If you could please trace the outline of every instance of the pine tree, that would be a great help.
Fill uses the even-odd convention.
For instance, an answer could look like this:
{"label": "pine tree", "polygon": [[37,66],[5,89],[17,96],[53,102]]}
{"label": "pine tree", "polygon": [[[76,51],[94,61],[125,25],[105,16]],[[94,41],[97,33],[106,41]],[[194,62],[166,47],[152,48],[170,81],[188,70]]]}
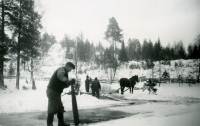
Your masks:
{"label": "pine tree", "polygon": [[5,57],[8,53],[8,49],[12,44],[12,42],[8,36],[5,31],[5,28],[12,29],[11,21],[14,21],[13,15],[14,16],[15,9],[16,3],[15,5],[13,1],[9,1],[1,0],[0,5],[0,13],[1,11],[0,16],[1,14],[0,19],[1,22],[0,26],[1,24],[0,31],[0,86],[4,87],[3,71],[4,67],[4,62],[9,60],[9,59]]}
{"label": "pine tree", "polygon": [[163,59],[167,60],[171,60],[172,58],[172,56],[170,54],[170,47],[171,49],[170,44],[168,44],[168,45],[165,49],[164,47],[162,51],[163,53]]}
{"label": "pine tree", "polygon": [[186,54],[185,50],[183,46],[181,46],[178,53],[179,55],[180,60],[181,59],[185,59],[186,58]]}
{"label": "pine tree", "polygon": [[84,38],[83,33],[80,33],[78,37],[77,38],[77,54],[78,60],[80,60],[82,62],[86,61],[86,54],[85,49]]}
{"label": "pine tree", "polygon": [[[20,71],[20,60],[24,61],[33,60],[33,58],[35,58],[40,54],[39,51],[38,47],[40,46],[40,34],[39,29],[42,27],[40,23],[41,16],[36,12],[34,10],[34,1],[32,0],[28,0],[24,1],[20,0],[17,0],[13,2],[16,3],[15,12],[13,16],[12,15],[13,20],[11,22],[13,33],[13,38],[18,40],[17,41],[16,46],[13,46],[13,50],[17,52],[17,70],[16,85],[16,89],[19,89]],[[32,72],[33,65],[31,65],[31,70]],[[31,76],[32,78],[32,74],[31,72]]]}
{"label": "pine tree", "polygon": [[149,40],[148,47],[148,54],[147,55],[148,59],[153,59],[154,54],[154,50],[153,43],[152,44],[151,40]]}
{"label": "pine tree", "polygon": [[122,29],[120,29],[118,24],[115,18],[113,17],[109,19],[109,24],[105,33],[105,39],[109,41],[109,39],[113,39],[109,42],[112,42],[112,44],[114,48],[115,51],[116,46],[116,42],[121,42],[121,40],[123,37],[122,33],[121,35]]}
{"label": "pine tree", "polygon": [[4,1],[2,0],[1,3],[1,23],[2,21],[1,26],[0,31],[1,29],[0,34],[0,40],[1,38],[0,45],[0,87],[4,87],[3,71],[3,69],[4,64],[2,63],[4,63],[3,58],[4,60],[4,55],[5,55],[7,51],[7,47],[5,41],[4,42],[5,35],[4,26],[5,28],[4,24],[5,20],[4,19]]}
{"label": "pine tree", "polygon": [[119,61],[123,62],[127,62],[128,60],[127,51],[126,53],[124,42],[123,40],[121,44],[121,49],[119,53],[119,58],[118,56]]}
{"label": "pine tree", "polygon": [[[40,68],[42,65],[40,66],[38,65],[40,61],[37,59],[38,57],[42,58],[41,55],[41,50],[40,46],[42,45],[41,42],[40,33],[39,29],[43,28],[42,27],[41,22],[41,15],[38,14],[38,12],[35,12],[34,9],[35,4],[33,0],[30,0],[28,4],[29,6],[28,10],[27,10],[30,16],[29,24],[26,30],[27,32],[22,34],[22,39],[21,37],[22,44],[21,44],[23,48],[22,47],[23,52],[26,52],[26,55],[25,53],[22,55],[25,55],[30,58],[30,69],[27,70],[31,73],[30,81],[31,80],[32,85],[32,89],[36,90],[36,87],[33,75],[35,71],[37,71],[39,66]],[[28,45],[27,42],[27,41],[29,41]],[[49,48],[51,47],[46,47]],[[47,51],[46,49],[45,51]]]}
{"label": "pine tree", "polygon": [[17,36],[17,41],[18,39],[17,46],[17,69],[16,84],[16,89],[19,89],[19,85],[20,73],[20,57],[21,53],[20,55],[21,47],[21,35],[23,32],[22,28],[24,24],[26,27],[25,23],[26,25],[28,21],[26,20],[28,19],[27,17],[25,21],[23,18],[23,16],[31,17],[29,16],[25,13],[28,10],[25,7],[27,0],[26,2],[24,1],[19,0],[15,2],[19,5],[16,8],[15,16],[13,16],[14,19],[12,23],[14,27],[14,29],[13,36]]}
{"label": "pine tree", "polygon": [[111,78],[110,76],[111,80],[110,80],[112,84],[112,78],[113,80],[115,76],[115,75],[118,65],[118,63],[116,57],[116,44],[117,42],[121,42],[121,40],[123,37],[122,33],[121,35],[122,29],[120,29],[118,24],[115,18],[113,17],[109,19],[109,24],[105,33],[105,39],[109,41],[110,43],[111,41],[111,46],[109,46],[113,48],[112,54],[113,56],[112,60],[113,58],[112,62],[109,62],[112,64],[112,68],[114,75],[111,74],[112,77]]}
{"label": "pine tree", "polygon": [[170,55],[172,60],[175,60],[176,56],[175,58],[175,52],[173,47],[171,47],[170,51]]}
{"label": "pine tree", "polygon": [[149,56],[148,52],[149,54],[149,45],[146,39],[144,39],[142,46],[142,59],[144,60],[148,60],[149,59],[148,55]]}
{"label": "pine tree", "polygon": [[85,44],[85,50],[86,62],[90,62],[91,61],[92,53],[92,48],[90,43],[88,39],[86,39]]}
{"label": "pine tree", "polygon": [[162,78],[167,79],[171,78],[170,77],[169,73],[165,70],[162,75]]}
{"label": "pine tree", "polygon": [[177,42],[174,42],[174,48],[173,46],[174,50],[175,59],[185,59],[186,58],[186,54],[184,46],[182,40],[181,40]]}
{"label": "pine tree", "polygon": [[163,56],[162,58],[163,54],[162,56],[162,48],[159,37],[158,40],[155,44],[154,47],[154,58],[153,56],[154,60],[154,61],[158,61],[162,60]]}
{"label": "pine tree", "polygon": [[42,54],[42,56],[46,56],[51,46],[56,43],[56,39],[54,35],[49,35],[49,34],[45,32],[42,37],[40,46]]}
{"label": "pine tree", "polygon": [[141,57],[141,52],[142,48],[140,43],[138,39],[134,40],[136,41],[136,50],[135,48],[136,54],[136,60],[139,61],[140,60],[142,56]]}
{"label": "pine tree", "polygon": [[193,52],[193,45],[191,44],[190,43],[187,49],[188,51],[188,56],[186,56],[190,59],[191,59],[194,57],[192,56]]}
{"label": "pine tree", "polygon": [[70,50],[74,48],[75,48],[75,43],[73,39],[72,39],[67,35],[65,35],[63,39],[60,43],[62,48],[66,49],[66,52],[65,57],[69,59],[73,59],[74,55],[73,54],[75,53],[71,53]]}
{"label": "pine tree", "polygon": [[131,39],[130,37],[128,40],[128,44],[127,51],[128,49],[127,53],[128,51],[128,56],[130,60],[133,60],[134,58],[134,51],[133,47],[134,49],[134,44]]}
{"label": "pine tree", "polygon": [[141,45],[138,39],[132,39],[132,41],[129,37],[128,44],[128,52],[130,60],[139,60],[141,57]]}

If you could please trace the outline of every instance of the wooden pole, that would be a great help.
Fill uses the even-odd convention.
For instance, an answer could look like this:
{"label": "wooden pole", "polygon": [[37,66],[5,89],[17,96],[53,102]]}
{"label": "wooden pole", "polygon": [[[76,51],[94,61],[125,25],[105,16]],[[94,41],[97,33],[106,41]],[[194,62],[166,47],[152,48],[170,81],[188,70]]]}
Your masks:
{"label": "wooden pole", "polygon": [[79,116],[77,104],[75,93],[73,84],[72,86],[71,84],[71,90],[72,94],[71,92],[72,100],[72,106],[74,121],[75,125],[79,125],[80,121],[79,120]]}

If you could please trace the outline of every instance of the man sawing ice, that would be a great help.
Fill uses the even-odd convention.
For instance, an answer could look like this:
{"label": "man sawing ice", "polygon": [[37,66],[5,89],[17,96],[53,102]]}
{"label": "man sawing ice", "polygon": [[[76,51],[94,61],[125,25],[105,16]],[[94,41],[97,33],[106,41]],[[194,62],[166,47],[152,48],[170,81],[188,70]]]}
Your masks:
{"label": "man sawing ice", "polygon": [[58,122],[58,126],[69,126],[71,125],[64,122],[64,117],[63,115],[65,111],[64,108],[63,104],[61,100],[61,93],[62,93],[64,88],[68,88],[71,85],[75,83],[75,79],[70,79],[68,78],[68,74],[71,70],[75,69],[75,65],[73,63],[69,62],[67,62],[65,66],[66,67],[61,67],[56,70],[50,79],[49,83],[47,87],[47,91],[46,91],[48,99],[47,122],[47,126],[53,126],[53,122],[54,114],[57,114]]}

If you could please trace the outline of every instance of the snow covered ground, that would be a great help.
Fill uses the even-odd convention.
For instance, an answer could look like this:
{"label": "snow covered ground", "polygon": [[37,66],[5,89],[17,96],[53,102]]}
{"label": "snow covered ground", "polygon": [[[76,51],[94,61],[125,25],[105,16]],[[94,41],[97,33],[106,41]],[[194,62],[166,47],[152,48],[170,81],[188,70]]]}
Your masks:
{"label": "snow covered ground", "polygon": [[133,113],[134,115],[129,117],[116,120],[107,121],[89,125],[90,126],[111,126],[109,125],[120,126],[125,125],[130,126],[134,125],[141,126],[192,126],[199,126],[200,124],[200,119],[199,121],[200,113],[200,84],[192,85],[192,87],[190,87],[186,84],[182,85],[182,87],[179,87],[178,84],[162,84],[161,87],[156,86],[158,87],[157,95],[150,94],[150,96],[147,91],[142,92],[141,90],[135,90],[133,95],[128,92],[125,93],[125,99],[127,99],[132,102],[143,101],[147,101],[147,103],[145,104],[141,104],[137,105],[137,104],[131,106],[111,108],[109,108],[113,110],[123,111],[129,113]]}
{"label": "snow covered ground", "polygon": [[[155,126],[163,126],[167,125],[186,126],[199,126],[200,122],[199,118],[200,116],[200,84],[194,84],[190,87],[186,84],[182,84],[180,88],[178,84],[169,83],[165,83],[158,87],[157,95],[151,94],[147,91],[138,90],[134,90],[134,94],[130,94],[128,90],[123,96],[120,94],[110,94],[115,97],[126,99],[125,101],[132,103],[133,102],[137,103],[143,101],[146,103],[144,104],[137,104],[129,106],[123,107],[113,107],[109,108],[112,109],[133,113],[137,113],[132,116],[120,119],[103,122],[88,125],[95,126],[108,126],[112,125],[119,126],[126,124],[128,126],[134,125],[143,126],[148,126],[146,125]],[[46,111],[47,107],[46,87],[49,81],[36,81],[37,90],[22,90],[22,87],[19,91],[15,89],[15,80],[10,80],[12,81],[6,79],[4,83],[8,86],[7,90],[0,90],[0,100],[1,98],[0,107],[0,113],[30,112],[39,111]],[[78,109],[88,109],[98,107],[102,107],[117,104],[123,103],[125,100],[119,101],[114,101],[108,100],[98,99],[89,95],[78,95],[77,97]],[[63,95],[62,100],[66,111],[73,109],[71,107],[71,95]],[[111,89],[114,90],[119,88],[119,83],[114,83],[116,84],[112,84]],[[143,83],[142,81],[135,86],[138,87],[142,87]],[[21,86],[24,81],[25,84],[25,81],[21,80]],[[67,93],[69,89],[63,91]],[[81,88],[84,89],[84,85],[83,84]]]}
{"label": "snow covered ground", "polygon": [[200,116],[200,105],[193,105],[189,106],[181,105],[166,105],[151,103],[153,104],[148,103],[150,104],[141,105],[137,105],[131,106],[125,108],[121,108],[115,107],[117,108],[111,108],[111,109],[123,111],[130,113],[134,113],[136,114],[129,117],[128,117],[116,120],[106,121],[108,122],[102,122],[94,124],[88,125],[91,126],[112,126],[110,125],[117,126],[124,126],[122,125],[131,126],[199,126],[200,122],[199,118]]}

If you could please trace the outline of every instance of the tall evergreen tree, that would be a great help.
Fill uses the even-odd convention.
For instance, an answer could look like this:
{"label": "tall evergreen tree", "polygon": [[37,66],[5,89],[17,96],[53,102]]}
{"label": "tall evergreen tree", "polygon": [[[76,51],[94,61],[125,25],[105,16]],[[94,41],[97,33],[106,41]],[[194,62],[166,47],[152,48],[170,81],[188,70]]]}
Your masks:
{"label": "tall evergreen tree", "polygon": [[[29,0],[27,4],[29,7],[27,9],[27,13],[30,17],[28,24],[26,28],[22,28],[27,32],[24,32],[20,35],[22,35],[21,40],[21,45],[22,55],[26,55],[25,56],[30,58],[30,67],[29,71],[31,74],[30,80],[31,80],[32,85],[32,89],[36,89],[36,87],[34,81],[33,75],[35,71],[36,71],[38,66],[36,66],[37,58],[38,57],[40,57],[42,52],[40,51],[42,51],[40,47],[41,47],[41,43],[40,32],[39,30],[42,28],[41,21],[41,15],[38,14],[38,12],[35,12],[34,9],[35,4],[33,0]],[[28,40],[28,44],[27,42]]]}
{"label": "tall evergreen tree", "polygon": [[147,64],[147,68],[150,69],[152,69],[152,75],[153,77],[153,72],[154,62],[153,64],[154,58],[154,51],[153,42],[152,44],[151,40],[149,40],[149,44],[145,38],[142,45],[142,54],[141,52],[142,56],[142,59],[145,60],[146,64]]}
{"label": "tall evergreen tree", "polygon": [[[115,18],[113,17],[109,19],[109,24],[105,33],[105,39],[111,42],[113,44],[111,44],[114,48],[114,52],[115,52],[116,44],[117,42],[121,42],[122,38],[123,38],[123,34],[120,32],[122,32],[122,28],[121,30]],[[115,57],[115,53],[114,54]]]}
{"label": "tall evergreen tree", "polygon": [[1,20],[0,29],[0,86],[4,87],[3,71],[4,67],[4,62],[9,60],[9,59],[5,57],[8,53],[8,47],[12,45],[12,43],[10,42],[12,42],[8,36],[5,31],[6,28],[11,29],[12,29],[12,25],[11,27],[10,22],[14,20],[13,16],[14,16],[15,9],[16,3],[15,5],[13,1],[9,1],[1,0],[0,5],[0,22]]}
{"label": "tall evergreen tree", "polygon": [[[95,49],[96,52],[95,52],[96,55],[95,55],[95,61],[98,64],[98,66],[100,66],[101,68],[103,68],[102,66],[106,66],[104,65],[104,55],[103,55],[104,54],[104,51],[105,50],[104,47],[102,46],[101,42],[99,42]],[[105,67],[104,68],[105,68]]]}
{"label": "tall evergreen tree", "polygon": [[174,50],[174,53],[175,59],[184,59],[186,56],[186,54],[184,46],[182,40],[181,41],[175,42],[174,43],[174,48],[173,46]]}
{"label": "tall evergreen tree", "polygon": [[173,60],[177,57],[175,57],[175,52],[173,47],[171,47],[170,52],[171,59]]}
{"label": "tall evergreen tree", "polygon": [[142,53],[141,52],[142,48],[140,43],[138,39],[136,39],[136,60],[139,61],[141,59],[142,55],[141,56]]}
{"label": "tall evergreen tree", "polygon": [[[116,44],[117,42],[121,42],[121,40],[123,37],[122,32],[121,34],[122,30],[123,29],[120,29],[118,24],[115,18],[113,17],[109,19],[109,24],[105,33],[105,39],[109,41],[110,41],[112,46],[111,46],[113,49],[113,57],[115,57],[111,59],[115,59],[111,61],[113,72],[114,73],[113,77],[110,77],[111,78],[111,82],[112,84],[112,79],[114,79],[118,64],[117,62],[116,55]],[[110,75],[112,76],[112,74]]]}
{"label": "tall evergreen tree", "polygon": [[149,59],[148,55],[149,49],[148,43],[146,39],[144,39],[142,46],[142,59],[145,60]]}
{"label": "tall evergreen tree", "polygon": [[198,59],[199,55],[198,51],[199,53],[198,48],[199,47],[195,44],[193,48],[193,52],[192,55],[193,59]]}
{"label": "tall evergreen tree", "polygon": [[181,59],[185,59],[186,58],[186,54],[185,50],[183,46],[180,46],[180,48],[178,52],[180,60]]}
{"label": "tall evergreen tree", "polygon": [[194,58],[192,57],[193,51],[193,45],[191,44],[189,44],[187,49],[188,53],[188,56],[186,56],[190,59]]}
{"label": "tall evergreen tree", "polygon": [[128,48],[127,46],[128,50],[127,48],[128,52],[128,55],[130,60],[133,60],[135,55],[134,54],[134,44],[132,40],[131,39],[130,37],[128,40]]}
{"label": "tall evergreen tree", "polygon": [[72,53],[69,51],[75,48],[75,43],[73,39],[72,39],[67,35],[65,35],[63,39],[60,43],[62,48],[66,48],[66,52],[65,57],[69,59],[73,59],[74,55],[73,54],[75,53]]}
{"label": "tall evergreen tree", "polygon": [[153,56],[154,60],[154,61],[158,61],[162,60],[163,56],[162,58],[163,54],[162,56],[162,48],[159,37],[158,40],[155,44],[154,47],[154,58]]}
{"label": "tall evergreen tree", "polygon": [[17,40],[18,40],[17,47],[17,69],[16,84],[16,89],[19,89],[19,85],[20,73],[20,58],[21,42],[21,34],[23,30],[22,29],[22,24],[23,18],[22,20],[23,16],[22,15],[26,16],[24,15],[27,15],[22,13],[27,11],[26,10],[25,8],[24,10],[22,5],[25,4],[24,1],[17,1],[19,4],[18,8],[15,9],[17,9],[16,14],[18,16],[17,18],[19,19],[17,19],[13,22],[16,28],[14,30],[14,35],[18,35]]}
{"label": "tall evergreen tree", "polygon": [[92,45],[89,41],[87,38],[85,41],[85,52],[84,50],[86,58],[86,62],[89,63],[91,61],[92,57],[93,53],[92,55],[93,50],[93,46]]}
{"label": "tall evergreen tree", "polygon": [[42,37],[41,40],[41,44],[40,42],[41,47],[40,45],[42,56],[46,56],[47,54],[47,53],[52,45],[56,43],[56,39],[54,35],[49,35],[49,34],[45,32]]}
{"label": "tall evergreen tree", "polygon": [[14,16],[11,18],[15,19],[11,21],[11,23],[13,27],[13,38],[15,38],[17,39],[17,43],[15,47],[13,47],[13,50],[16,50],[17,54],[17,70],[16,85],[16,89],[19,89],[20,68],[20,61],[22,57],[28,58],[28,60],[32,58],[37,57],[39,54],[38,48],[40,45],[39,41],[40,37],[39,27],[40,29],[41,27],[40,21],[41,17],[38,13],[34,11],[34,1],[32,0],[28,0],[24,1],[20,0],[16,0],[15,2],[17,5],[15,8]]}
{"label": "tall evergreen tree", "polygon": [[82,62],[86,62],[86,58],[85,45],[84,41],[83,34],[81,33],[78,38],[77,41],[77,53],[78,59]]}
{"label": "tall evergreen tree", "polygon": [[147,58],[149,59],[153,59],[154,53],[154,46],[152,42],[151,41],[150,39],[148,44],[148,48],[147,52],[148,50]]}
{"label": "tall evergreen tree", "polygon": [[171,47],[169,43],[165,49],[164,47],[162,51],[163,53],[163,59],[167,60],[171,60],[172,58],[170,54],[170,49]]}
{"label": "tall evergreen tree", "polygon": [[2,0],[1,3],[1,26],[0,31],[1,29],[0,34],[0,39],[1,37],[0,46],[0,87],[4,87],[3,71],[3,64],[4,66],[3,62],[4,64],[3,58],[4,60],[4,55],[5,55],[7,51],[7,47],[5,41],[4,42],[5,35],[4,26],[5,28],[4,21],[5,23],[4,16],[4,1]]}
{"label": "tall evergreen tree", "polygon": [[138,39],[132,39],[132,41],[129,37],[128,44],[128,50],[129,58],[132,60],[139,60],[141,57],[141,45]]}
{"label": "tall evergreen tree", "polygon": [[122,41],[121,45],[121,49],[119,53],[119,58],[118,56],[119,61],[123,62],[127,62],[128,60],[127,51],[126,53],[124,41]]}

